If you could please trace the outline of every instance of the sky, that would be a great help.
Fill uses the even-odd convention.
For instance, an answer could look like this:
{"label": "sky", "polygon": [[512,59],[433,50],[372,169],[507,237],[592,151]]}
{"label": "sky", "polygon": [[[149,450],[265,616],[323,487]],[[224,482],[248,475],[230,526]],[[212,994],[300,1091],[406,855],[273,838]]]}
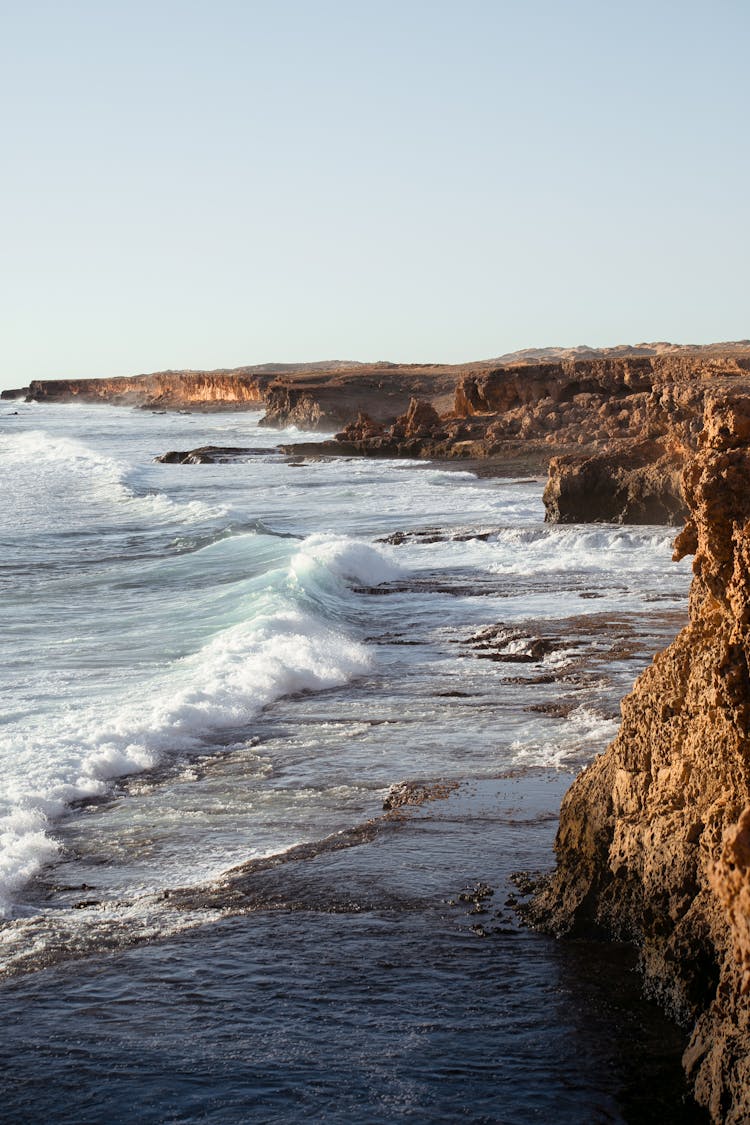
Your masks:
{"label": "sky", "polygon": [[701,343],[750,337],[747,266],[750,255],[750,68],[747,64],[750,6],[747,1],[463,0],[209,0],[0,0],[0,387],[24,386],[32,378],[110,376],[172,368],[213,368],[265,362],[334,359],[461,362],[529,346],[632,343],[648,340]]}

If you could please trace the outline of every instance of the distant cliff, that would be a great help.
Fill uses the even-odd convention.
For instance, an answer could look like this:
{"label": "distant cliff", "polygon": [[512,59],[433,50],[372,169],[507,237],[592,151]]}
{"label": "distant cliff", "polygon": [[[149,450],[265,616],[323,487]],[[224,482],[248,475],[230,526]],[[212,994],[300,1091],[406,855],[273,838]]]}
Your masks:
{"label": "distant cliff", "polygon": [[563,801],[556,845],[557,871],[531,908],[536,924],[560,934],[595,930],[639,944],[647,989],[693,1031],[684,1061],[699,1101],[709,1108],[713,1121],[738,1124],[750,1121],[750,398],[720,396],[707,403],[699,453],[688,462],[683,483],[691,517],[676,542],[676,557],[695,553],[689,624],[668,649],[657,655],[622,704],[623,725],[613,745],[580,775]]}
{"label": "distant cliff", "polygon": [[37,402],[99,401],[157,409],[228,410],[265,408],[262,425],[338,432],[335,440],[316,446],[316,453],[371,456],[486,459],[500,471],[551,471],[545,498],[550,521],[676,522],[686,513],[680,477],[686,460],[697,447],[706,397],[730,389],[750,394],[750,342],[691,347],[659,343],[609,349],[537,349],[486,361],[458,365],[331,362],[295,365],[273,364],[207,372],[173,371],[115,379],[34,381],[27,396]]}
{"label": "distant cliff", "polygon": [[81,401],[171,409],[192,406],[227,406],[235,408],[263,403],[263,385],[273,377],[235,372],[166,372],[149,375],[107,379],[33,381],[28,388],[28,399],[41,403]]}
{"label": "distant cliff", "polygon": [[436,365],[359,364],[336,362],[293,365],[275,364],[216,371],[172,371],[118,378],[33,381],[26,390],[27,400],[41,403],[85,401],[159,409],[254,409],[265,406],[264,425],[280,428],[292,425],[307,429],[336,429],[364,409],[381,418],[393,420],[408,404],[412,392],[428,395],[446,407],[451,404],[458,380],[467,368]]}
{"label": "distant cliff", "polygon": [[[367,410],[363,397],[352,396],[350,406],[360,411],[320,452],[370,456],[491,459],[498,467],[526,464],[531,471],[550,471],[545,497],[548,519],[563,522],[602,520],[629,522],[679,522],[686,512],[681,482],[685,461],[695,450],[703,425],[704,405],[708,397],[724,391],[750,393],[750,346],[743,344],[725,348],[666,351],[651,355],[568,358],[550,362],[456,370],[453,398],[450,404],[404,377],[413,397],[397,418],[389,420],[386,410]],[[286,404],[277,404],[275,420],[294,417]],[[305,408],[309,413],[322,398],[312,393]]]}

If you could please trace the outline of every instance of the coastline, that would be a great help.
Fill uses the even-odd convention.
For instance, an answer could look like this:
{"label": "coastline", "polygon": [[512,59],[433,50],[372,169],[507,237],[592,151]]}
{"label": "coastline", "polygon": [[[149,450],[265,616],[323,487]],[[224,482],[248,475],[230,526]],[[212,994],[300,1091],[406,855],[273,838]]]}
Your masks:
{"label": "coastline", "polygon": [[[742,390],[738,387],[739,395],[729,398],[725,390],[719,385],[719,394],[705,399],[706,421],[705,425],[701,414],[701,426],[696,432],[696,450],[703,448],[707,441],[709,449],[713,440],[716,451],[723,455],[726,450],[743,450],[748,438],[748,427],[744,421]],[[714,1066],[714,1073],[709,1078],[704,1068],[703,1076],[698,1083],[698,1092],[704,1102],[711,1105],[713,1120],[741,1120],[743,1111],[742,1101],[744,1085],[741,1075],[737,1078],[725,1072],[724,1065],[721,1061]],[[528,471],[536,462],[528,458],[528,450],[526,446],[525,460],[508,461],[507,457],[498,461],[491,455],[477,459],[462,457],[439,462],[440,470],[457,471],[476,471],[475,465],[482,467],[482,476],[504,477],[510,467],[510,475],[515,476]],[[710,842],[707,846],[707,861],[704,862],[701,888],[702,902],[708,892],[708,886],[706,881],[711,870],[711,862],[716,862],[720,854],[722,845],[731,826],[732,816],[736,821],[741,808],[741,801],[730,785],[730,791],[724,795],[729,801],[729,819],[723,818],[721,831],[714,831]],[[724,971],[733,974],[735,964],[740,963],[744,954],[740,945],[738,954],[730,954],[731,945],[726,933],[726,923],[722,922],[712,939],[719,954],[725,956]],[[634,921],[636,911],[630,910],[630,917],[614,926],[607,924],[609,930],[617,937],[635,938],[637,943],[641,939],[638,928]],[[669,994],[669,969],[666,973],[660,971],[655,973],[651,970],[650,982],[652,990],[663,997]],[[733,983],[727,987],[737,993],[735,1013],[721,1018],[728,1018],[730,1025],[741,1023],[748,1004],[742,999],[743,993]],[[710,1057],[713,1050],[712,1038],[715,1034],[710,1028],[706,1029],[704,1019],[701,1034],[708,1036],[704,1039],[702,1049],[689,1064],[695,1066],[695,1060],[701,1060],[706,1054]],[[610,861],[606,854],[606,847],[594,860],[595,879],[606,879],[606,868]],[[366,446],[355,450],[355,456],[393,457],[392,447],[382,446],[377,449],[368,450]],[[747,603],[747,594],[739,586],[736,592],[730,594],[730,599],[741,607]],[[730,512],[728,518],[731,526],[730,539],[734,535],[741,521],[742,512],[738,510],[740,514]],[[694,413],[687,416],[687,421],[691,426],[696,420],[695,407],[698,402],[704,409],[704,399],[703,394],[696,399],[690,399]],[[731,1108],[726,1110],[723,1090],[727,1086],[733,1088]],[[688,946],[679,953],[688,972],[688,961],[693,952]],[[686,1020],[686,1008],[672,1003],[672,1011]],[[605,809],[608,799],[606,794],[599,794],[596,799],[600,808]],[[416,450],[419,457],[425,456],[428,448],[435,449],[434,445],[429,443]],[[696,455],[691,452],[679,454],[689,459],[684,462],[694,466],[697,462],[691,459]],[[690,532],[683,536],[684,546],[690,551]],[[415,451],[413,446],[400,455],[409,458]],[[320,455],[320,446],[314,452],[310,450],[314,457],[327,456],[327,451]],[[536,921],[545,926],[542,912],[536,914]],[[297,452],[289,450],[288,457],[299,457],[299,449],[295,447]],[[742,638],[737,639],[733,634],[732,644],[742,646]],[[707,899],[713,903],[711,909],[716,917],[722,917],[716,913],[716,905],[713,899]],[[409,407],[414,419],[418,414],[417,407]],[[721,582],[712,593],[722,595]],[[688,844],[693,845],[697,842],[688,832]],[[702,601],[702,595],[694,595],[695,605]],[[729,498],[721,491],[726,488],[722,485],[720,489],[721,499]],[[685,425],[686,417],[678,418],[679,425]],[[722,541],[728,537],[722,530],[719,537]],[[712,657],[712,668],[716,666],[718,658]],[[577,799],[573,798],[569,806],[575,808]],[[565,928],[555,922],[552,928]],[[563,816],[563,825],[562,832],[567,831]],[[740,684],[738,689],[741,695],[744,687]],[[698,711],[704,702],[698,701]],[[436,467],[436,461],[432,460],[432,468]],[[736,1117],[728,1116],[728,1114],[740,1114]],[[739,787],[738,792],[744,782],[738,782]],[[423,441],[423,439],[414,438],[410,440]],[[724,558],[720,566],[726,566]],[[344,441],[337,444],[345,447]],[[661,972],[661,981],[656,980]],[[712,527],[710,535],[716,531]],[[715,894],[722,894],[718,889]],[[650,690],[647,686],[647,697]],[[573,850],[578,851],[578,845]]]}

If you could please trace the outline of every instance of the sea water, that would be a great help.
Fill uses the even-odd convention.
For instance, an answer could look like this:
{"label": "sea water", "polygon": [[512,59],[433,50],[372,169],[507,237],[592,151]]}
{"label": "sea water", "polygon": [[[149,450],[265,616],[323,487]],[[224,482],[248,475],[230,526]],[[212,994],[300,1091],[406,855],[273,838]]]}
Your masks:
{"label": "sea water", "polygon": [[[11,403],[0,406],[0,970],[11,982],[5,999],[47,1004],[50,971],[62,996],[77,978],[75,967],[110,950],[155,949],[170,935],[193,964],[190,942],[247,942],[221,908],[176,912],[168,907],[173,889],[209,887],[235,866],[328,838],[378,815],[390,786],[405,779],[534,778],[542,769],[566,779],[606,746],[618,729],[619,701],[655,649],[668,641],[684,619],[689,563],[670,564],[670,529],[545,525],[539,480],[503,480],[422,462],[287,458],[274,447],[301,435],[262,429],[259,413],[165,414],[102,406]],[[330,1120],[455,1119],[458,1102],[406,1098],[385,1108],[361,1097],[337,1118],[336,1101],[288,1102],[291,1081],[261,1105],[233,1092],[212,1118],[205,1101],[172,1099],[169,1117],[155,1093],[153,1120],[290,1120],[323,1113]],[[247,453],[229,464],[159,464],[157,455],[208,444],[246,447]],[[10,1050],[19,1090],[11,1115],[45,1107],[34,1080]],[[321,922],[306,922],[305,957],[326,958],[331,939]],[[96,1120],[97,1107],[78,1100],[53,1120]],[[523,1121],[522,1100],[501,1117],[490,1105],[469,1119]],[[262,922],[251,941],[255,956],[268,940],[281,952],[285,943]],[[49,1020],[70,1017],[76,1005],[69,997]],[[222,1002],[228,1013],[240,987],[234,979]],[[64,1049],[55,1053],[56,1067],[70,1062]],[[298,921],[283,940],[299,942]]]}

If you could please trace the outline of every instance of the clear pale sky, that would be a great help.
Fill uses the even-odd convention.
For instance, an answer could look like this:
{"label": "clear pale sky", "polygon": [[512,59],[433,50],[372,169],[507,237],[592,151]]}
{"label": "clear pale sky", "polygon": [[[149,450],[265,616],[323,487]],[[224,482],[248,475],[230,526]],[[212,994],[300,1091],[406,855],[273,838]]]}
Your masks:
{"label": "clear pale sky", "polygon": [[332,358],[446,361],[487,358],[521,347],[667,340],[697,343],[750,337],[747,267],[750,258],[749,7],[748,2],[653,2],[342,0],[82,0],[0,0],[1,207],[0,386],[24,385],[31,378],[112,375],[162,369]]}

